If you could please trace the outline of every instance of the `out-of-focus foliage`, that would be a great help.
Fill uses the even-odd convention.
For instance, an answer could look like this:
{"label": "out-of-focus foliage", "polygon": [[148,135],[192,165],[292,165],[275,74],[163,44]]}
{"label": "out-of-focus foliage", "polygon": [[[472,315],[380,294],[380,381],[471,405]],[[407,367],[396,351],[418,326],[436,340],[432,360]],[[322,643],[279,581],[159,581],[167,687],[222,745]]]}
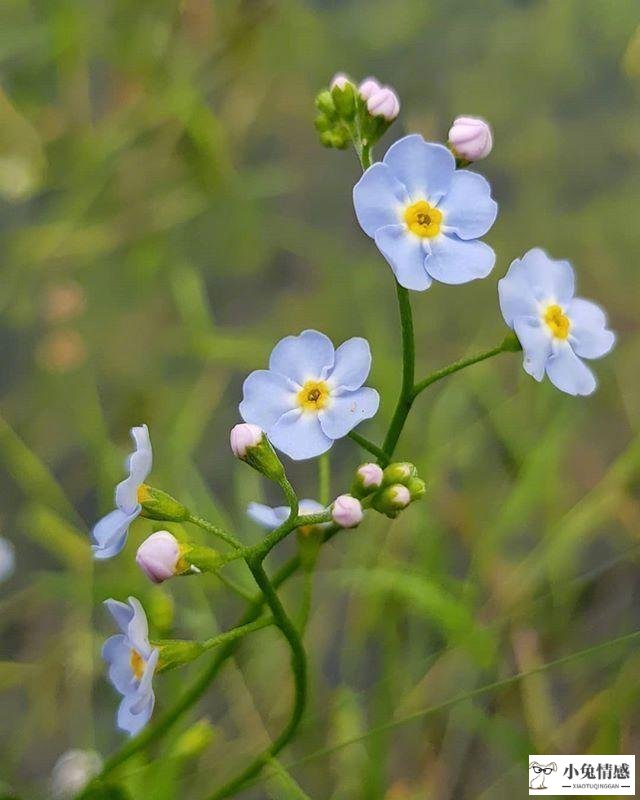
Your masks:
{"label": "out-of-focus foliage", "polygon": [[[384,396],[380,414],[362,430],[379,441],[392,412],[399,379],[398,327],[391,271],[356,225],[349,196],[359,170],[354,154],[319,149],[312,124],[314,94],[340,68],[359,78],[372,73],[398,89],[404,109],[385,144],[405,130],[442,140],[455,114],[480,114],[494,125],[495,150],[482,167],[502,208],[489,240],[499,253],[495,273],[483,282],[414,294],[420,374],[501,339],[505,332],[497,306],[496,283],[512,259],[536,244],[576,264],[580,293],[606,306],[620,341],[613,355],[595,366],[602,385],[594,397],[576,400],[529,379],[512,353],[457,375],[421,396],[398,449],[428,480],[427,498],[393,523],[376,517],[336,538],[321,556],[306,640],[311,658],[311,703],[297,741],[246,798],[295,797],[295,781],[311,796],[336,800],[515,797],[525,792],[525,755],[532,752],[639,752],[638,649],[612,648],[341,747],[340,743],[444,700],[639,627],[640,338],[637,331],[640,192],[640,12],[636,0],[414,0],[333,2],[173,0],[8,0],[0,11],[0,198],[2,349],[0,460],[4,472],[0,533],[15,542],[18,569],[0,595],[0,782],[25,797],[44,796],[51,767],[64,749],[94,747],[106,755],[122,740],[113,725],[117,698],[105,681],[98,648],[112,628],[98,603],[107,596],[141,598],[157,635],[208,637],[232,624],[242,602],[213,577],[181,579],[153,588],[136,568],[132,554],[152,524],[136,522],[126,551],[114,562],[92,565],[87,544],[88,526],[109,507],[131,425],[148,422],[156,453],[153,483],[253,541],[262,534],[243,517],[248,500],[275,500],[252,471],[234,461],[226,445],[246,371],[262,366],[274,340],[307,327],[321,328],[337,342],[355,334],[369,337],[374,355],[372,382]],[[266,742],[285,720],[291,696],[287,654],[274,630],[249,637],[207,697],[155,752],[125,764],[119,785],[129,798],[202,798]],[[350,442],[333,449],[333,492],[344,490],[361,455]],[[158,707],[164,708],[201,666],[157,679]],[[297,463],[289,471],[302,497],[316,495],[316,476],[311,466]],[[299,580],[282,593],[292,613],[303,596]],[[228,567],[238,582],[251,586],[242,568]]]}

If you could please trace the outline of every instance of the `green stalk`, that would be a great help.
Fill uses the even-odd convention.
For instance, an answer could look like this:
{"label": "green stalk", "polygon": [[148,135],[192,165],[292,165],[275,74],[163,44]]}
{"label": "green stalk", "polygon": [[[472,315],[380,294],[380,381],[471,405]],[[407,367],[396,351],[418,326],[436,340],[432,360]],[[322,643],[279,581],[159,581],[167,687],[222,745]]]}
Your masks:
{"label": "green stalk", "polygon": [[[413,321],[409,295],[409,291],[396,281],[396,290],[399,308],[401,325],[403,366],[402,367],[402,380],[400,393],[392,420],[383,444],[382,449],[388,461],[390,461],[411,408],[414,398],[415,344]],[[381,464],[384,460],[378,459]]]}
{"label": "green stalk", "polygon": [[195,525],[221,539],[236,549],[242,549],[242,544],[231,534],[204,518],[190,512],[188,513],[187,521]]}
{"label": "green stalk", "polygon": [[292,739],[303,715],[306,702],[307,684],[307,674],[306,655],[296,627],[286,613],[260,561],[250,561],[248,565],[273,615],[274,620],[286,639],[291,649],[291,662],[294,679],[294,704],[289,722],[277,738],[239,774],[211,795],[208,800],[221,800],[232,795],[261,771],[264,765],[277,755]]}

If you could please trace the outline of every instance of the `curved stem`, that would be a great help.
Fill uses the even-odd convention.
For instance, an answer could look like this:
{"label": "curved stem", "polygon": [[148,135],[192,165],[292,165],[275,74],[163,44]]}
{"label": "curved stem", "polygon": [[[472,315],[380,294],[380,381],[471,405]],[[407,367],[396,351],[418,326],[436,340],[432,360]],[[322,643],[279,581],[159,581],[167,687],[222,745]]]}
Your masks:
{"label": "curved stem", "polygon": [[[415,365],[415,346],[413,321],[408,289],[401,286],[396,280],[396,287],[401,323],[403,364],[402,371],[402,380],[400,393],[392,420],[383,444],[382,449],[388,461],[392,456],[412,405],[414,397],[413,392]],[[380,463],[383,464],[383,459],[379,458]]]}
{"label": "curved stem", "polygon": [[261,769],[287,745],[292,738],[300,722],[306,702],[307,680],[306,654],[296,627],[288,616],[260,561],[248,561],[251,571],[273,615],[274,621],[285,637],[291,649],[291,662],[294,679],[294,702],[290,719],[285,728],[269,747],[235,777],[211,795],[208,800],[221,800],[232,795],[248,781],[259,773]]}
{"label": "curved stem", "polygon": [[330,499],[330,461],[329,450],[319,457],[318,462],[318,501],[324,506],[328,506]]}
{"label": "curved stem", "polygon": [[215,525],[206,519],[190,512],[187,518],[187,521],[192,523],[226,542],[236,549],[242,549],[242,544],[231,534],[225,531],[220,527]]}
{"label": "curved stem", "polygon": [[415,399],[424,389],[443,378],[469,366],[480,362],[499,354],[513,349],[510,345],[509,336],[501,344],[493,348],[467,358],[461,359],[439,370],[435,371],[419,382],[413,387],[412,399]]}
{"label": "curved stem", "polygon": [[351,431],[348,435],[348,437],[358,444],[365,450],[376,457],[380,462],[381,464],[386,465],[388,459],[385,452],[377,445],[354,431]]}

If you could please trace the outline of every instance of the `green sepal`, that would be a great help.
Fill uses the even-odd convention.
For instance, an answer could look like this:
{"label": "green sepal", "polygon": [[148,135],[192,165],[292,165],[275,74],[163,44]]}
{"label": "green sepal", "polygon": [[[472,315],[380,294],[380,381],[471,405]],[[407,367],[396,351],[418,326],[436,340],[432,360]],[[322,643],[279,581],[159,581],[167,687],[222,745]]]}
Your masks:
{"label": "green sepal", "polygon": [[285,475],[284,468],[279,458],[265,434],[264,433],[259,442],[252,447],[247,447],[243,460],[266,477],[279,483],[284,479]]}
{"label": "green sepal", "polygon": [[409,481],[417,476],[417,470],[415,466],[408,462],[394,462],[384,469],[383,473],[382,488],[396,484],[399,484],[407,486]]}
{"label": "green sepal", "polygon": [[156,669],[157,672],[163,672],[187,664],[199,657],[205,650],[202,644],[196,641],[178,640],[165,640],[151,644],[159,650],[159,656],[158,665]]}
{"label": "green sepal", "polygon": [[503,351],[508,352],[517,352],[522,350],[522,346],[517,336],[514,332],[510,332],[505,338],[502,343],[501,347]]}
{"label": "green sepal", "polygon": [[188,509],[182,504],[174,498],[165,492],[156,488],[143,483],[138,490],[138,499],[142,508],[142,516],[155,520],[181,522],[186,520],[189,515]]}
{"label": "green sepal", "polygon": [[186,574],[193,571],[192,567],[201,572],[216,572],[222,564],[227,563],[229,559],[224,557],[217,550],[205,546],[195,545],[185,543],[180,545],[180,558],[176,567],[176,574]]}
{"label": "green sepal", "polygon": [[336,85],[331,91],[331,96],[337,112],[342,119],[347,122],[351,122],[355,117],[357,104],[356,103],[356,90],[352,83],[346,83],[343,88]]}

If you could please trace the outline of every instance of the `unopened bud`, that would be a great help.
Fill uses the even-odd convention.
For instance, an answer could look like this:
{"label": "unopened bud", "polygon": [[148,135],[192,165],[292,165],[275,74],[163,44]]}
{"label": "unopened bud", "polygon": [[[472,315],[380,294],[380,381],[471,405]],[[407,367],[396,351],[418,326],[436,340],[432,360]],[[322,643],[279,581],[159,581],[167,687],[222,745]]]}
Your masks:
{"label": "unopened bud", "polygon": [[145,540],[139,547],[136,554],[136,562],[153,583],[160,583],[189,569],[180,568],[181,554],[181,548],[179,542],[170,532],[162,530],[154,533]]}
{"label": "unopened bud", "polygon": [[230,434],[230,444],[234,455],[247,463],[268,478],[278,482],[284,478],[284,468],[262,429],[255,425],[248,423],[242,423],[235,425]]}
{"label": "unopened bud", "polygon": [[415,466],[408,462],[397,462],[391,464],[385,468],[383,475],[383,485],[388,486],[395,484],[400,484],[407,485],[408,481],[417,476],[417,471]]}
{"label": "unopened bud", "polygon": [[449,133],[449,142],[455,155],[469,162],[480,160],[488,156],[493,146],[493,141],[491,129],[488,123],[480,118],[464,116],[459,116],[454,121]]}
{"label": "unopened bud", "polygon": [[415,477],[410,479],[407,483],[407,487],[410,493],[411,500],[412,502],[418,500],[422,498],[426,492],[426,483],[421,478]]}
{"label": "unopened bud", "polygon": [[174,498],[165,492],[147,484],[142,484],[138,490],[138,501],[142,508],[142,516],[151,519],[166,521],[174,521],[178,522],[185,521],[188,517],[188,509]]}
{"label": "unopened bud", "polygon": [[202,753],[215,737],[215,730],[209,721],[205,717],[195,723],[180,735],[172,747],[172,756],[176,758],[181,758],[190,759],[195,758]]}
{"label": "unopened bud", "polygon": [[381,84],[373,77],[369,77],[359,84],[358,90],[361,97],[366,101],[374,94],[382,88]]}
{"label": "unopened bud", "polygon": [[346,80],[345,82],[333,83],[331,91],[332,98],[338,113],[343,120],[348,122],[354,119],[356,108],[356,91],[354,86],[350,81]]}
{"label": "unopened bud", "polygon": [[69,800],[74,797],[84,789],[91,779],[99,773],[102,767],[102,759],[96,751],[73,749],[65,752],[56,762],[52,770],[50,787],[51,791],[51,797],[55,800]]}
{"label": "unopened bud", "polygon": [[405,486],[400,484],[396,484],[383,489],[380,493],[375,496],[373,503],[374,508],[387,516],[391,518],[395,518],[401,510],[408,506],[411,501],[411,495],[409,489]]}
{"label": "unopened bud", "polygon": [[376,491],[381,485],[383,478],[383,470],[378,464],[372,463],[367,463],[360,466],[356,471],[354,481],[352,487],[351,492],[355,497],[362,498]]}
{"label": "unopened bud", "polygon": [[336,498],[332,506],[332,518],[335,523],[343,528],[352,528],[357,526],[361,521],[363,517],[363,511],[359,500],[352,496],[344,494]]}
{"label": "unopened bud", "polygon": [[396,93],[389,87],[382,87],[377,91],[373,92],[366,101],[367,109],[372,116],[377,117],[382,117],[389,122],[395,120],[399,113],[400,109],[400,102]]}
{"label": "unopened bud", "polygon": [[352,83],[351,79],[344,73],[336,73],[333,77],[330,83],[330,89],[332,90],[336,87],[342,90],[346,87],[345,86]]}

